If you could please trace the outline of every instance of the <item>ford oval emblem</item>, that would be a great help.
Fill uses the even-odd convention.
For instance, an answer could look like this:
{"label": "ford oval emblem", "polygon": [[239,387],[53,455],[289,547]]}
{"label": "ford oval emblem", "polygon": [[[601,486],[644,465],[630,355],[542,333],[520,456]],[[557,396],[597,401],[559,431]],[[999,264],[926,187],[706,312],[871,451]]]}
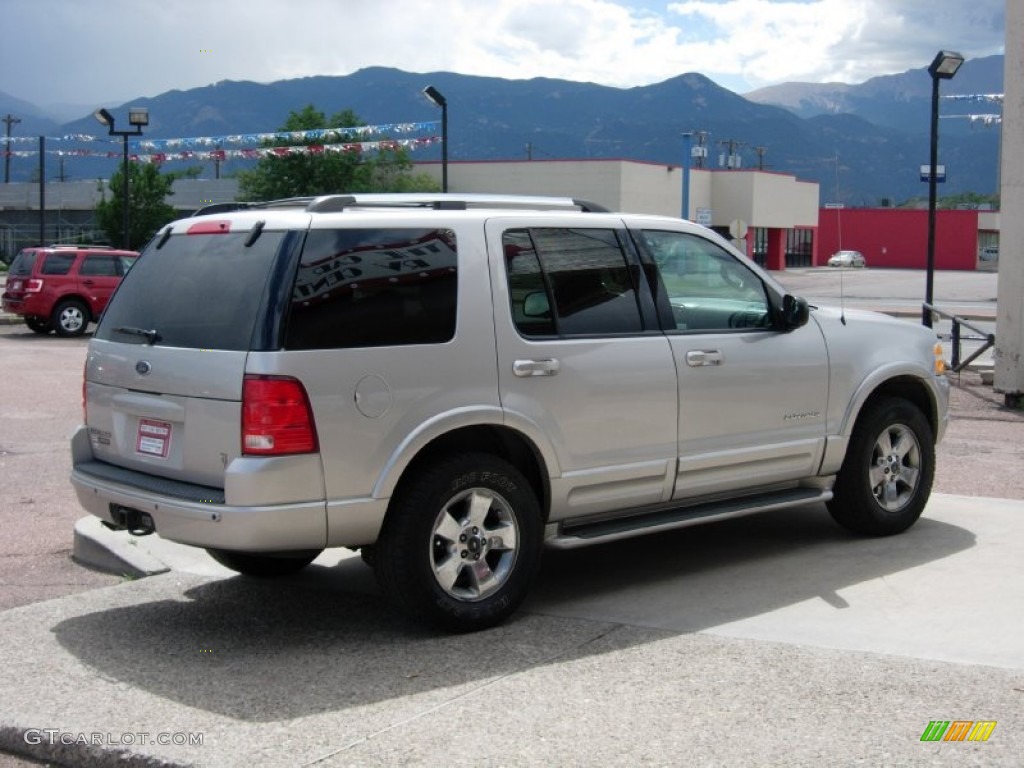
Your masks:
{"label": "ford oval emblem", "polygon": [[146,376],[151,372],[152,368],[151,364],[147,361],[141,360],[136,363],[135,368],[136,372],[140,375]]}

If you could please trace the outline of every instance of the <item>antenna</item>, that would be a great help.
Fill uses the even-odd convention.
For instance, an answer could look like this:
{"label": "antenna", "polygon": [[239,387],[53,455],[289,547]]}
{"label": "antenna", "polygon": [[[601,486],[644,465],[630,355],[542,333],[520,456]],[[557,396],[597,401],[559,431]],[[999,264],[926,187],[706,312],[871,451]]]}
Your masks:
{"label": "antenna", "polygon": [[[836,214],[839,251],[843,251],[841,218],[842,206],[840,202],[839,168],[839,156],[837,150],[835,156],[835,193],[837,205]],[[840,308],[841,312],[840,319],[841,323],[846,326],[845,311],[845,292],[844,275],[845,269],[840,262]]]}

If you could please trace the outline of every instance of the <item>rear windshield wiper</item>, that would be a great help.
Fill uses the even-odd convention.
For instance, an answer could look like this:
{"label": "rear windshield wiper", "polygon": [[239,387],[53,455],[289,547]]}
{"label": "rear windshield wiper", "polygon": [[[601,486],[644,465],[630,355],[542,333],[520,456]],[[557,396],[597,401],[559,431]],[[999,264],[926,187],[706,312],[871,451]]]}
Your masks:
{"label": "rear windshield wiper", "polygon": [[121,326],[114,329],[115,332],[131,335],[140,336],[146,339],[150,346],[161,339],[160,334],[155,330],[150,330],[126,326]]}

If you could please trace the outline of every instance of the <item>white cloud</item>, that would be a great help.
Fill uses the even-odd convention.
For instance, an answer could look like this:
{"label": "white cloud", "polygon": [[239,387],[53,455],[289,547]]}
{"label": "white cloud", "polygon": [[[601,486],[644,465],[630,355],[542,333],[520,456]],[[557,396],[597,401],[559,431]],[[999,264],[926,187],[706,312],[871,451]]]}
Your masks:
{"label": "white cloud", "polygon": [[389,0],[385,3],[358,0],[173,0],[3,0],[5,30],[11,31],[0,50],[0,90],[40,103],[123,99],[200,86],[225,79],[265,82],[302,76],[347,74],[367,66],[387,66],[418,72],[443,71],[511,78],[550,77],[628,86],[657,82],[687,72],[699,72],[736,91],[787,80],[858,82],[877,75],[925,66],[938,48],[952,48],[972,57],[1002,52],[1004,0],[676,0]]}

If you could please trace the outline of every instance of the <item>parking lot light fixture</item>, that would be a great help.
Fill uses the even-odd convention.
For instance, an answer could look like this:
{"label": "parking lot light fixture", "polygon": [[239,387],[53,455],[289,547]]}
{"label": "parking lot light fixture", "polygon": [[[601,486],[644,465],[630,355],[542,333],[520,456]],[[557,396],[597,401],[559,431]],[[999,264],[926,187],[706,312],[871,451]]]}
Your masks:
{"label": "parking lot light fixture", "polygon": [[109,135],[122,137],[123,141],[122,192],[122,211],[123,225],[122,242],[124,250],[130,250],[131,246],[129,232],[129,205],[128,136],[141,136],[143,127],[149,124],[148,108],[140,107],[130,107],[128,113],[128,121],[134,130],[126,131],[119,131],[115,129],[115,118],[106,108],[98,108],[93,113],[94,118],[100,123],[108,128]]}
{"label": "parking lot light fixture", "polygon": [[448,105],[447,99],[434,86],[430,85],[423,89],[424,95],[436,106],[440,107],[442,111],[442,192],[448,192],[448,113],[447,109]]}
{"label": "parking lot light fixture", "polygon": [[932,313],[935,259],[935,245],[938,149],[939,87],[940,80],[953,78],[965,60],[961,54],[949,51],[939,51],[928,69],[932,82],[930,141],[928,217],[926,283],[925,303],[922,313],[922,322],[927,327],[932,328]]}

